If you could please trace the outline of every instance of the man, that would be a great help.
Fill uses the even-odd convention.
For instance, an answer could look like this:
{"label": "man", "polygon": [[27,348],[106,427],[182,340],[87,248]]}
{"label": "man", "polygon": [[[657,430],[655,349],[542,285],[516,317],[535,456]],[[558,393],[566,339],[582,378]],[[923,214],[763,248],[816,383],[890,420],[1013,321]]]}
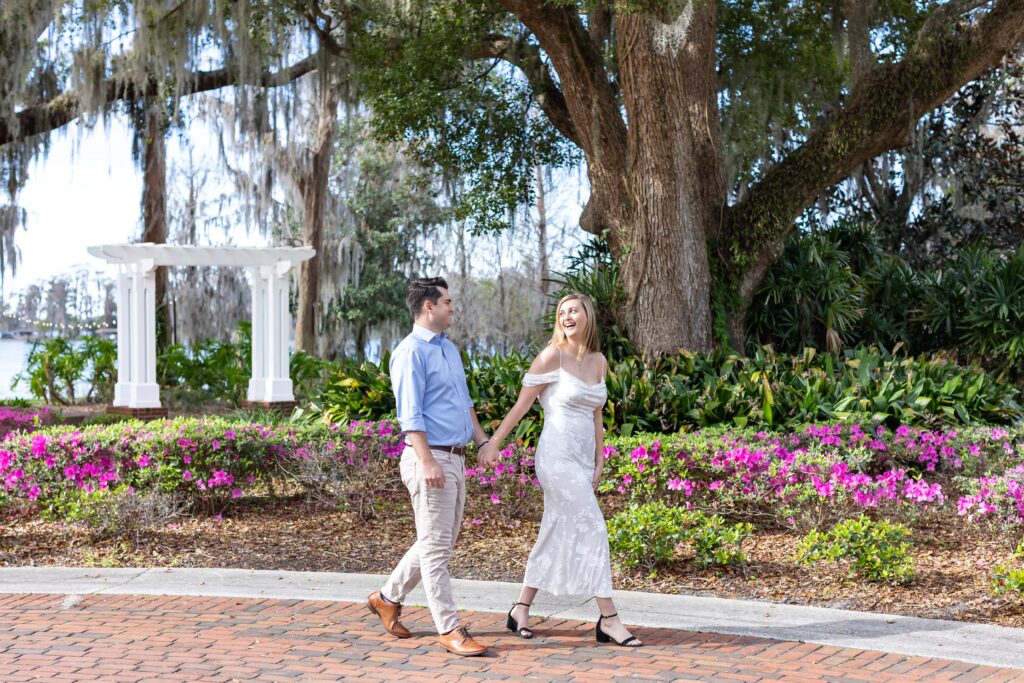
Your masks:
{"label": "man", "polygon": [[401,476],[410,493],[418,537],[380,590],[368,596],[368,609],[381,618],[386,631],[399,638],[411,637],[410,631],[400,623],[401,602],[422,579],[431,613],[439,634],[439,645],[453,653],[466,656],[481,655],[487,650],[461,626],[452,596],[448,563],[461,525],[465,500],[464,467],[465,446],[472,438],[480,447],[489,440],[477,419],[469,393],[459,351],[444,333],[451,323],[453,308],[446,281],[440,278],[414,280],[407,289],[406,302],[414,321],[413,331],[397,346],[391,357],[390,372],[400,426],[406,435],[406,447],[401,458]]}

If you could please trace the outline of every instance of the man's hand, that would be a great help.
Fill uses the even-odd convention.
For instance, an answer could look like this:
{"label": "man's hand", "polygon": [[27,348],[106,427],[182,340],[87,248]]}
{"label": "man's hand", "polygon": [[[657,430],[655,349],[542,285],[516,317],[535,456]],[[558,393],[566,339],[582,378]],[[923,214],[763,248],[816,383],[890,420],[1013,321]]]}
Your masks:
{"label": "man's hand", "polygon": [[492,467],[500,461],[500,457],[498,449],[498,444],[492,440],[487,443],[478,450],[478,460],[479,464],[485,467]]}
{"label": "man's hand", "polygon": [[445,485],[444,473],[437,461],[432,458],[428,461],[421,461],[421,465],[423,472],[423,476],[424,480],[429,487],[443,489]]}

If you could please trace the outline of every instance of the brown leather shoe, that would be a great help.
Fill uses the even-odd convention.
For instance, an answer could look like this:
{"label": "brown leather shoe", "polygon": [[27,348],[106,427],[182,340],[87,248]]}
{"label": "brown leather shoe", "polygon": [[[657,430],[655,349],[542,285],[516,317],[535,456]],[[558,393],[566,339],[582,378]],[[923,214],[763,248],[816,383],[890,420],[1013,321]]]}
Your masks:
{"label": "brown leather shoe", "polygon": [[368,596],[367,602],[367,606],[370,611],[381,619],[386,631],[399,638],[409,638],[412,634],[399,620],[402,608],[400,604],[393,604],[388,602],[383,599],[379,591],[377,591]]}
{"label": "brown leather shoe", "polygon": [[460,626],[448,633],[439,636],[439,643],[441,647],[452,653],[464,656],[476,656],[484,654],[488,648],[475,640],[469,633],[465,626]]}

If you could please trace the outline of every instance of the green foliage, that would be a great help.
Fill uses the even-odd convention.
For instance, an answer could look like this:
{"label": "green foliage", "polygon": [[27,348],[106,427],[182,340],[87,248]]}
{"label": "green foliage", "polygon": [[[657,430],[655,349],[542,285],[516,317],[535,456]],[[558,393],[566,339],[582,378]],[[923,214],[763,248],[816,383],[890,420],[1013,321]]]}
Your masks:
{"label": "green foliage", "polygon": [[37,401],[21,398],[5,398],[0,400],[0,407],[21,408],[29,408],[35,406]]}
{"label": "green foliage", "polygon": [[993,590],[996,595],[1010,594],[1020,598],[1024,598],[1024,542],[1021,542],[1014,551],[1012,558],[1014,562],[1006,565],[1000,565],[996,567],[993,579]]}
{"label": "green foliage", "polygon": [[689,543],[693,546],[696,563],[702,568],[714,565],[723,566],[741,564],[746,560],[740,546],[754,528],[749,523],[729,524],[720,515],[710,515],[667,505],[660,500],[642,504],[634,503],[608,521],[610,550],[621,565],[628,568],[638,568],[650,574],[656,573],[658,567],[671,562],[679,545]]}
{"label": "green foliage", "polygon": [[506,228],[516,208],[532,200],[534,164],[539,162],[549,166],[561,165],[568,157],[567,148],[545,116],[529,116],[530,91],[525,82],[511,69],[492,60],[473,63],[466,58],[479,50],[480,37],[492,33],[501,23],[501,12],[491,3],[482,0],[433,2],[407,13],[384,4],[364,4],[349,12],[354,60],[359,67],[364,96],[373,112],[374,131],[381,140],[403,141],[422,167],[438,170],[452,190],[454,218],[467,221],[475,231],[494,231]]}
{"label": "green foliage", "polygon": [[685,529],[689,516],[685,509],[667,506],[661,500],[641,505],[635,503],[608,520],[609,543],[611,552],[622,566],[629,568],[638,568],[648,573],[655,573],[658,566],[668,563],[673,558],[676,547],[685,540]]}
{"label": "green foliage", "polygon": [[[531,354],[515,351],[505,355],[482,356],[472,359],[464,357],[467,367],[467,382],[479,420],[486,431],[493,431],[515,403],[521,390],[523,377],[531,362]],[[520,440],[534,445],[539,437],[542,424],[542,410],[539,403],[534,403],[530,411],[525,415],[509,438],[514,441]]]}
{"label": "green foliage", "polygon": [[[788,356],[764,347],[748,358],[723,352],[706,355],[685,352],[648,363],[634,356],[611,362],[607,380],[608,400],[604,414],[606,431],[624,436],[644,432],[672,433],[684,429],[717,425],[770,428],[797,427],[807,423],[839,420],[884,423],[890,426],[988,423],[1008,424],[1021,418],[1020,391],[1013,384],[995,379],[977,367],[963,368],[945,360],[896,356],[883,350],[858,347],[836,355],[806,349],[802,355]],[[379,363],[341,362],[310,410],[333,421],[378,418],[395,414],[386,358]],[[517,398],[532,353],[513,352],[508,355],[467,359],[467,380],[480,422],[489,429],[502,420]],[[541,409],[533,407],[512,437],[533,444],[540,433]]]}
{"label": "green foliage", "polygon": [[936,273],[925,286],[926,294],[921,317],[930,330],[938,334],[951,333],[970,356],[984,361],[991,367],[1024,379],[1024,244],[1011,257],[1004,258],[982,249],[966,250],[947,274]]}
{"label": "green foliage", "polygon": [[[169,344],[157,357],[157,378],[169,401],[193,405],[214,401],[222,401],[237,405],[245,399],[251,374],[251,324],[246,320],[237,325],[237,342],[223,342],[215,340],[203,340],[191,346]],[[319,393],[327,375],[334,367],[332,363],[296,349],[289,358],[289,371],[296,397],[300,400]]]}
{"label": "green foliage", "polygon": [[[108,400],[112,399],[115,376],[116,344],[111,340],[93,336],[89,336],[79,340],[70,340],[58,336],[35,342],[30,350],[24,370],[13,378],[11,386],[13,388],[24,379],[28,379],[30,393],[37,399],[55,404],[72,404],[79,400]],[[89,386],[85,397],[76,396],[76,384],[84,384]]]}
{"label": "green foliage", "polygon": [[251,347],[248,341],[238,344],[211,340],[202,340],[191,346],[177,344],[167,345],[157,357],[157,377],[168,401],[195,405],[218,400],[238,404],[244,399],[251,374]]}
{"label": "green foliage", "polygon": [[909,546],[909,530],[901,525],[882,520],[875,521],[863,516],[841,522],[825,533],[816,530],[809,533],[800,543],[797,559],[807,565],[821,561],[850,562],[850,573],[869,581],[896,584],[908,583],[913,577],[913,564],[907,553]]}
{"label": "green foliage", "polygon": [[719,515],[706,515],[697,512],[692,527],[686,532],[687,540],[692,544],[695,554],[695,560],[699,567],[737,565],[745,564],[746,558],[741,549],[742,542],[749,537],[753,530],[753,525],[745,522],[730,525]]}
{"label": "green foliage", "polygon": [[336,364],[336,368],[326,381],[322,393],[314,399],[308,410],[309,417],[320,417],[328,422],[339,423],[349,420],[375,419],[393,416],[395,412],[395,403],[389,375],[390,353],[386,353],[379,362],[344,360]]}
{"label": "green foliage", "polygon": [[1024,374],[1024,246],[1008,257],[976,245],[958,252],[956,258],[933,269],[917,272],[902,258],[886,252],[873,226],[846,222],[826,232],[796,233],[787,243],[783,256],[769,269],[751,307],[747,323],[753,337],[748,346],[769,343],[780,350],[794,353],[805,347],[836,349],[856,343],[870,343],[891,348],[902,345],[915,354],[947,351],[975,361],[995,371],[1019,379]]}

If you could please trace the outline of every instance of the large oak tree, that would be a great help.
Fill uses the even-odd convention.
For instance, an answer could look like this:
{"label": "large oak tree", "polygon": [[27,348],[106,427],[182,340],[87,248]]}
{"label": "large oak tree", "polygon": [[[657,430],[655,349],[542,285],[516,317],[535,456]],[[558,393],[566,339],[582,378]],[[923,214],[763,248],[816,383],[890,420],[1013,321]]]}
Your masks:
{"label": "large oak tree", "polygon": [[[496,63],[510,64],[552,129],[584,155],[591,193],[579,222],[589,233],[604,234],[620,263],[626,304],[618,314],[636,345],[648,354],[713,348],[717,332],[742,342],[744,317],[751,298],[802,213],[822,193],[886,151],[904,146],[918,119],[1015,51],[1024,36],[1024,0],[897,1],[656,0],[571,2],[567,0],[480,0],[473,2],[404,3],[400,11],[365,13],[361,23],[353,4],[323,1],[315,14],[341,13],[369,38],[362,43],[365,87],[383,134],[404,137],[418,149],[463,151],[464,170],[483,184],[500,181],[480,159],[482,150],[507,159],[514,134],[487,130],[486,125],[502,126],[502,111],[491,102],[477,107],[474,122],[464,96],[478,97],[494,79]],[[752,136],[775,136],[767,153],[737,160],[736,150],[752,132],[723,125],[723,115],[756,98],[766,118]],[[763,58],[768,40],[781,71],[791,61],[807,73],[790,73],[778,98],[788,103],[789,123],[770,115],[771,102],[756,90],[772,91],[783,79],[769,69],[751,70],[746,61]],[[803,90],[814,94],[817,108],[800,104]],[[738,87],[735,75],[745,70],[756,74]],[[816,70],[832,47],[831,69]],[[526,153],[514,161],[528,171],[531,162]],[[723,17],[728,17],[728,35],[721,34]],[[785,31],[802,32],[797,42]],[[542,144],[539,134],[526,146]],[[792,17],[806,15],[799,26]]]}

